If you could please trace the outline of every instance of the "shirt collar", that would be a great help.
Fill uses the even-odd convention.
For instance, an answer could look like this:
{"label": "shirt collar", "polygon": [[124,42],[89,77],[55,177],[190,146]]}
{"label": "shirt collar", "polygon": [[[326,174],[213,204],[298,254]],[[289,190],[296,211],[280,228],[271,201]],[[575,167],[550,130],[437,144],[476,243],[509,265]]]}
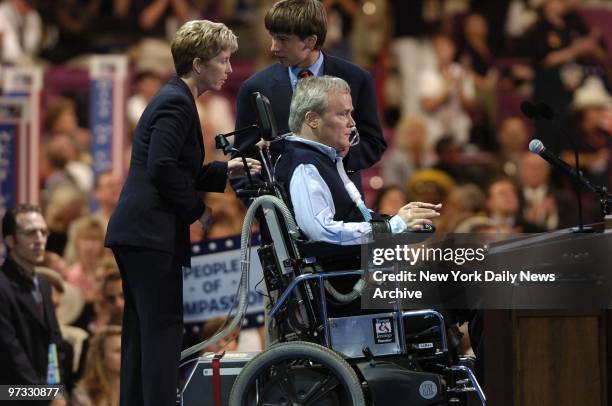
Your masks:
{"label": "shirt collar", "polygon": [[340,154],[333,148],[324,144],[314,141],[303,138],[299,136],[293,135],[289,135],[283,139],[294,142],[300,142],[308,145],[316,149],[324,154],[328,157],[335,162],[338,158],[342,158]]}
{"label": "shirt collar", "polygon": [[319,51],[319,56],[315,62],[311,65],[305,68],[298,67],[296,66],[288,68],[290,80],[293,90],[297,84],[299,72],[304,69],[309,69],[311,73],[315,76],[321,76],[323,72],[323,63],[324,57],[322,51]]}

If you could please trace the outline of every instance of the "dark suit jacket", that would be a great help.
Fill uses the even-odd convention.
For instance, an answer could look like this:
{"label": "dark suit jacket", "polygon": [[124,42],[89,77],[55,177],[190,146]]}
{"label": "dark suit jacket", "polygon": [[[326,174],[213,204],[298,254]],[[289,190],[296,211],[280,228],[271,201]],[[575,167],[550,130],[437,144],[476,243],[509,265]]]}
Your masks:
{"label": "dark suit jacket", "polygon": [[[350,173],[368,168],[378,162],[387,146],[381,131],[378,115],[375,92],[372,77],[367,71],[349,62],[330,55],[324,54],[323,67],[323,74],[342,78],[349,84],[354,108],[354,117],[360,136],[360,143],[351,149],[344,161],[347,171],[356,184],[360,185],[359,175]],[[288,69],[276,63],[257,73],[242,84],[238,93],[237,102],[236,129],[242,128],[257,122],[256,113],[250,96],[254,92],[260,92],[269,99],[277,122],[277,128],[279,135],[289,132],[288,121],[292,91]],[[242,152],[247,152],[250,157],[259,158],[252,147],[259,139],[259,134],[254,131],[236,137],[234,146]]]}
{"label": "dark suit jacket", "polygon": [[190,266],[189,226],[202,215],[205,207],[198,191],[223,192],[227,181],[227,163],[217,162],[202,166],[204,155],[203,143],[200,123],[194,99],[188,87],[179,77],[175,76],[151,100],[140,119],[136,128],[129,171],[117,206],[109,222],[105,245],[109,247],[118,246],[128,246],[154,249],[175,254],[184,266]]}
{"label": "dark suit jacket", "polygon": [[32,293],[33,281],[26,277],[11,258],[7,258],[2,267],[0,273],[0,384],[46,384],[47,380],[48,354],[48,347],[50,343],[55,343],[59,347],[61,336],[52,301],[50,284],[44,276],[38,276],[39,287],[43,300],[43,314],[41,315]]}

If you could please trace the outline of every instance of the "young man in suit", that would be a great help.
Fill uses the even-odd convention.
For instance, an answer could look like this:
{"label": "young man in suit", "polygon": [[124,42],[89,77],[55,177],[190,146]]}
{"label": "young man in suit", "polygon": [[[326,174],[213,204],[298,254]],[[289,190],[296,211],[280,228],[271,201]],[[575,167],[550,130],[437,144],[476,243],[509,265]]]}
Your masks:
{"label": "young man in suit", "polygon": [[0,366],[0,384],[37,385],[44,385],[48,383],[48,370],[51,352],[56,357],[61,340],[61,336],[51,296],[51,288],[47,279],[35,273],[35,267],[43,261],[46,242],[49,231],[39,208],[33,205],[21,204],[6,211],[2,221],[2,236],[9,252],[1,268],[0,277]]}
{"label": "young man in suit", "polygon": [[[271,36],[271,52],[279,62],[257,73],[244,82],[240,88],[237,99],[236,130],[248,126],[256,122],[256,114],[251,98],[252,92],[260,92],[269,99],[276,119],[278,134],[289,133],[288,121],[291,98],[298,80],[303,77],[328,75],[342,78],[349,84],[355,109],[354,113],[355,125],[360,135],[360,142],[347,151],[343,151],[345,168],[350,177],[361,191],[360,170],[370,167],[380,159],[386,147],[380,126],[372,76],[365,70],[351,63],[322,52],[327,30],[326,12],[323,3],[317,0],[283,0],[274,4],[265,17],[265,25]],[[235,147],[252,158],[258,156],[254,146],[259,139],[259,134],[255,131],[236,137]],[[272,144],[273,161],[280,152]],[[234,188],[239,188],[242,184],[232,181]]]}
{"label": "young man in suit", "polygon": [[[228,178],[240,176],[245,172],[240,159],[203,165],[204,154],[203,139],[195,101],[204,91],[221,89],[231,71],[230,56],[237,48],[236,37],[225,25],[204,20],[188,21],[178,30],[171,48],[177,74],[152,98],[140,119],[135,132],[130,168],[116,208],[109,222],[105,245],[112,248],[122,276],[125,305],[122,331],[121,406],[175,405],[183,327],[182,268],[190,266],[189,225],[199,219],[205,224],[211,213],[206,209],[199,192],[223,192]],[[260,166],[258,161],[248,160],[250,172],[258,173]]]}

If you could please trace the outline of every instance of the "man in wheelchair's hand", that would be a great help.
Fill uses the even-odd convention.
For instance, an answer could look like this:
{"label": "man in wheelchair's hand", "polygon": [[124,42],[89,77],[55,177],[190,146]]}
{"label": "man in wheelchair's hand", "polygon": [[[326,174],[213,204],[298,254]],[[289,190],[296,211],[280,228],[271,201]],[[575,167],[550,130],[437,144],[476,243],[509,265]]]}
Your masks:
{"label": "man in wheelchair's hand", "polygon": [[423,231],[427,229],[431,229],[433,225],[432,219],[440,216],[439,210],[441,209],[442,205],[441,203],[435,204],[420,202],[411,202],[400,208],[397,214],[406,224],[408,231]]}

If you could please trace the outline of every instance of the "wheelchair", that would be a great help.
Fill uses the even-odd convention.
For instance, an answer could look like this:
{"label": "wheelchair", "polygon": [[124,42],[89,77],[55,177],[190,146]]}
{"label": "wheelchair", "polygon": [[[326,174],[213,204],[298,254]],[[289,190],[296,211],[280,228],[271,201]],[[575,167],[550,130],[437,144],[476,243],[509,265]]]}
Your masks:
{"label": "wheelchair", "polygon": [[[241,260],[242,273],[238,296],[237,314],[227,327],[209,340],[183,352],[183,358],[219,339],[238,324],[246,311],[246,295],[248,291],[248,269],[250,262],[250,226],[256,215],[268,235],[257,251],[262,266],[266,291],[266,330],[270,342],[266,348],[244,365],[231,388],[229,406],[260,405],[340,405],[344,406],[381,405],[486,405],[486,398],[472,370],[473,358],[456,356],[450,347],[444,316],[436,310],[403,310],[398,307],[389,311],[363,313],[358,305],[365,271],[344,266],[357,262],[360,254],[359,247],[346,247],[307,241],[295,223],[283,187],[275,181],[269,158],[263,150],[262,155],[264,183],[237,191],[238,196],[252,199],[243,226]],[[264,138],[277,139],[269,103],[264,96],[255,93],[254,100],[259,116],[257,126]],[[348,293],[342,293],[333,285],[340,280],[349,281],[353,289]],[[227,151],[231,149],[222,136],[218,136],[216,145]]]}

